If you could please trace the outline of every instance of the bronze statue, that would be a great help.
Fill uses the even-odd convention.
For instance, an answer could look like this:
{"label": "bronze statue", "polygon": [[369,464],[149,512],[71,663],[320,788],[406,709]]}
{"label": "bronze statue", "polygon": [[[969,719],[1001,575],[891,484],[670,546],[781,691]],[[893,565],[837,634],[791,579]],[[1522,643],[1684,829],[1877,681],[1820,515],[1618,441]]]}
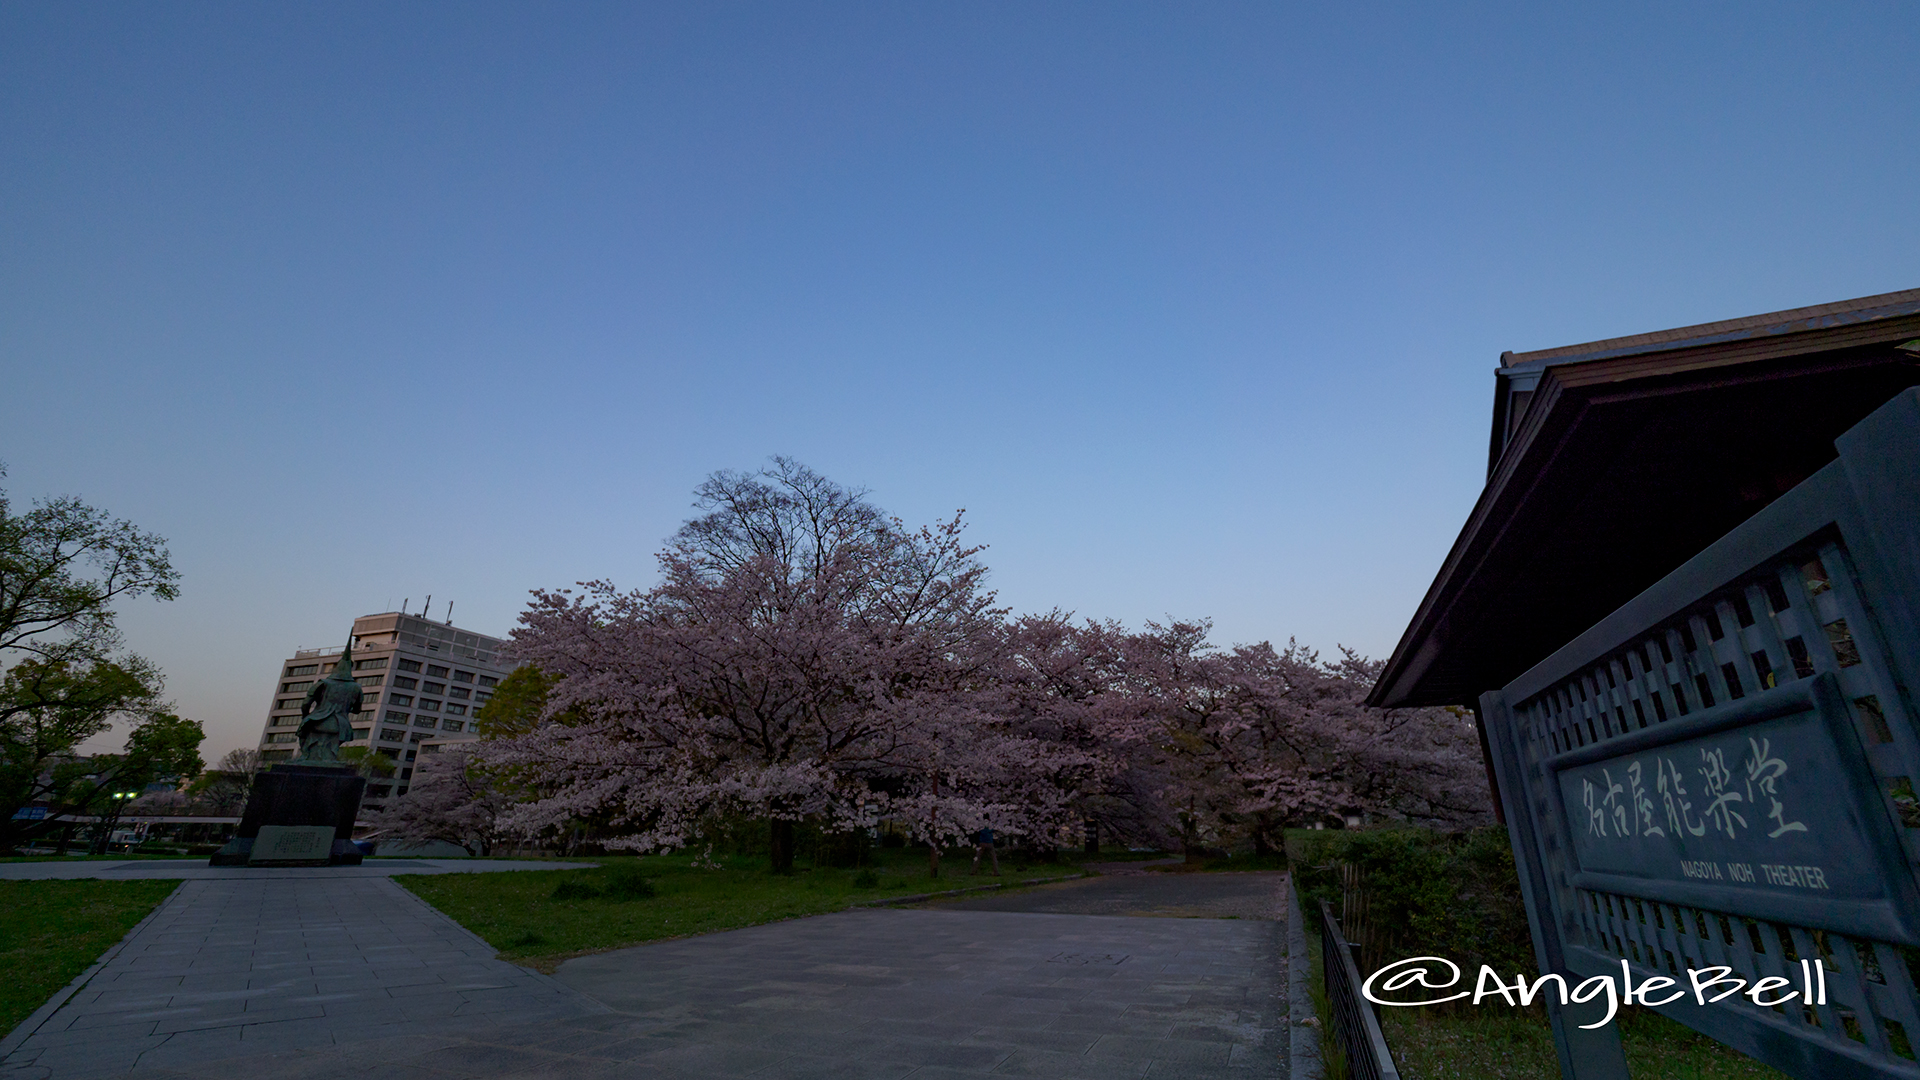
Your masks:
{"label": "bronze statue", "polygon": [[350,641],[331,674],[315,683],[308,691],[302,706],[302,721],[297,730],[301,750],[295,762],[339,764],[338,747],[353,736],[349,717],[361,711],[363,691],[352,674],[351,647]]}

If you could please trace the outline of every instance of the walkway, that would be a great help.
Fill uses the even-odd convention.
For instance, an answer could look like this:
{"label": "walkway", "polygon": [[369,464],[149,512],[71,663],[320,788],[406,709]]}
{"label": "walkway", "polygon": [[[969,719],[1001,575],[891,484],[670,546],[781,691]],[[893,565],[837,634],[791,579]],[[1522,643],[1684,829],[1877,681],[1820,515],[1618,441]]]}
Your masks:
{"label": "walkway", "polygon": [[654,1065],[672,1076],[745,1076],[781,1080],[809,1077],[938,1078],[1009,1076],[1080,1078],[1161,1077],[1279,1077],[1285,1051],[1284,946],[1276,923],[976,911],[880,909],[847,913],[580,958],[561,966],[557,978],[633,1019],[607,1028],[626,1039],[596,1049],[555,1038],[538,1049],[585,1058],[616,1058]]}
{"label": "walkway", "polygon": [[369,1039],[442,1030],[475,1031],[491,1022],[584,1015],[602,1011],[544,976],[493,958],[493,948],[389,880],[389,874],[553,868],[573,864],[440,861],[448,868],[398,859],[354,868],[217,869],[184,861],[76,862],[0,864],[2,877],[185,877],[189,879],[99,965],[85,984],[54,1011],[37,1014],[9,1037],[0,1076],[64,1078],[189,1067],[219,1058],[347,1045]]}
{"label": "walkway", "polygon": [[[742,1077],[949,1080],[995,1076],[1272,1079],[1287,1076],[1284,924],[1257,917],[1280,899],[1280,875],[1175,875],[1096,879],[911,909],[864,909],[604,953],[568,961],[553,980],[491,958],[493,950],[381,875],[338,879],[338,867],[319,880],[228,878],[190,881],[124,942],[80,993],[51,1015],[0,1066],[5,1080],[78,1080],[131,1073],[142,1080],[333,1080],[350,1077],[456,1080]],[[1204,908],[1216,917],[1139,918],[1093,911],[1199,915]],[[464,871],[502,866],[447,860]]]}

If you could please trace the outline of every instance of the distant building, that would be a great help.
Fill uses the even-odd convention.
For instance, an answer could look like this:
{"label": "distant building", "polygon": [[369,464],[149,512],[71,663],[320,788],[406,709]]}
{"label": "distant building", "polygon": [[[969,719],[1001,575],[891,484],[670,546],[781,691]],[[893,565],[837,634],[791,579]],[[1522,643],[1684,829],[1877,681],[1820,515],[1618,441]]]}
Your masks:
{"label": "distant building", "polygon": [[[358,617],[352,626],[355,673],[364,693],[361,713],[354,718],[352,746],[368,746],[396,761],[395,779],[370,783],[367,793],[369,801],[405,793],[420,746],[431,739],[436,746],[472,740],[472,712],[490,698],[497,683],[509,671],[500,656],[504,641],[399,611]],[[279,665],[273,697],[259,745],[263,761],[287,760],[298,752],[297,730],[303,698],[315,680],[325,677],[340,658],[340,647],[298,649]]]}

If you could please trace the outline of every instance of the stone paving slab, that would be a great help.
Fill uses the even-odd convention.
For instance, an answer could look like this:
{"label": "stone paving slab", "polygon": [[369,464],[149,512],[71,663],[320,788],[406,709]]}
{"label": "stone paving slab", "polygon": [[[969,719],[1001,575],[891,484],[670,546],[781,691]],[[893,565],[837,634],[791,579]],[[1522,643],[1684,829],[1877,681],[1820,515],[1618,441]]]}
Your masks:
{"label": "stone paving slab", "polygon": [[170,859],[38,861],[0,863],[0,880],[35,880],[96,878],[108,880],[265,880],[299,878],[304,879],[345,880],[386,877],[397,874],[433,874],[578,869],[596,864],[547,860],[464,859],[370,859],[356,866],[296,867],[210,867],[204,858],[192,859]]}
{"label": "stone paving slab", "polygon": [[404,1022],[412,1033],[485,1031],[495,1013],[510,1012],[516,1024],[597,1015],[605,1009],[546,976],[495,959],[492,947],[382,875],[299,880],[280,878],[189,880],[130,936],[87,983],[49,1015],[29,1020],[30,1032],[15,1032],[0,1072],[11,1079],[89,1077],[186,1066],[211,1059],[353,1043],[371,1029]]}
{"label": "stone paving slab", "polygon": [[915,1080],[952,1076],[1199,1076],[1257,1078],[1285,1076],[1285,948],[1280,924],[1264,920],[1154,919],[1033,912],[958,910],[944,908],[856,911],[577,958],[560,967],[557,978],[626,1017],[632,1041],[577,1053],[659,1067],[668,1075],[791,1077],[832,1074],[910,1076]]}

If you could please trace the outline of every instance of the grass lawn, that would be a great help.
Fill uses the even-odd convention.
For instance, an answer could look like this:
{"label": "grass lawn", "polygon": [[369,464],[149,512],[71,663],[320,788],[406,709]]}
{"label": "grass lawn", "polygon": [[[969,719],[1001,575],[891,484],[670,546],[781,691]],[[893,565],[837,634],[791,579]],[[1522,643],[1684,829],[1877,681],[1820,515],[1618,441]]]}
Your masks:
{"label": "grass lawn", "polygon": [[[1427,1009],[1381,1009],[1383,1031],[1407,1080],[1529,1080],[1558,1075],[1557,1056],[1543,1009],[1518,1010],[1503,1006],[1460,1013],[1442,1013]],[[1647,1009],[1624,1010],[1618,1020],[1631,1076],[1668,1080],[1783,1080],[1785,1075]]]}
{"label": "grass lawn", "polygon": [[176,881],[108,881],[80,880],[0,881],[0,970],[9,974],[0,984],[0,1034],[11,1030],[125,936],[129,930],[181,884]]}
{"label": "grass lawn", "polygon": [[500,950],[503,958],[550,973],[569,957],[645,942],[744,927],[845,909],[859,902],[1017,880],[1072,878],[1082,873],[1073,865],[1047,864],[1025,867],[1010,857],[1002,860],[1003,879],[966,873],[972,856],[945,858],[940,879],[928,878],[925,852],[886,850],[875,853],[878,863],[862,871],[821,867],[799,868],[790,877],[770,874],[765,858],[719,858],[720,868],[695,867],[690,854],[592,859],[597,869],[396,876],[395,880]]}

